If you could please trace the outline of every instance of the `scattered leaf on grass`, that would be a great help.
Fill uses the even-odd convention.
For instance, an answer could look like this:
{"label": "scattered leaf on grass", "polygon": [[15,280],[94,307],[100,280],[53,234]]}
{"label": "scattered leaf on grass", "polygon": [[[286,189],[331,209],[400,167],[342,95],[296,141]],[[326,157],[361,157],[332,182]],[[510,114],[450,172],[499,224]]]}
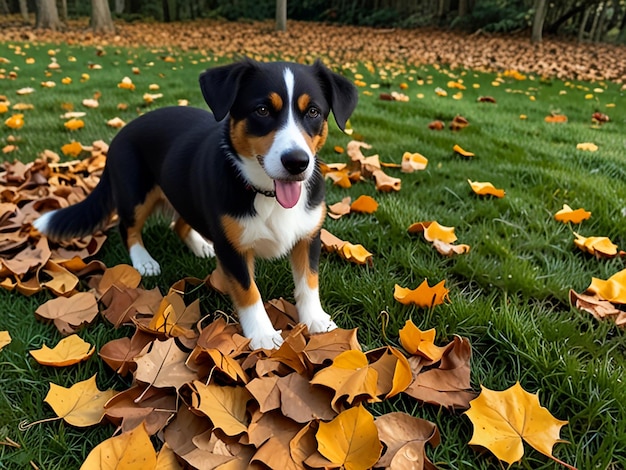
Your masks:
{"label": "scattered leaf on grass", "polygon": [[481,196],[490,195],[498,198],[502,198],[506,195],[504,189],[499,189],[495,188],[493,184],[489,182],[478,182],[472,181],[468,179],[468,182],[472,189],[474,193]]}
{"label": "scattered leaf on grass", "polygon": [[611,240],[607,237],[584,237],[575,232],[574,233],[575,237],[574,244],[583,251],[594,255],[598,258],[612,258],[618,256],[618,246],[611,242]]}
{"label": "scattered leaf on grass", "polygon": [[464,157],[468,158],[473,157],[476,155],[472,152],[465,150],[457,144],[456,143],[453,147],[453,151]]}
{"label": "scattered leaf on grass", "polygon": [[565,223],[569,222],[578,224],[579,223],[590,218],[592,214],[588,211],[582,208],[574,210],[568,205],[564,204],[562,209],[557,212],[554,216],[555,220]]}
{"label": "scattered leaf on grass", "polygon": [[157,456],[152,443],[144,425],[142,424],[133,430],[108,439],[97,445],[89,454],[81,467],[81,470],[109,469],[155,469],[157,464]]}
{"label": "scattered leaf on grass", "polygon": [[402,157],[401,166],[401,171],[404,173],[409,173],[426,169],[428,163],[428,159],[419,153],[415,153],[405,152]]}
{"label": "scattered leaf on grass", "polygon": [[410,355],[419,355],[435,363],[440,360],[446,348],[437,346],[434,343],[437,331],[433,328],[425,331],[420,330],[410,319],[405,322],[405,326],[399,330],[399,338],[402,346]]}
{"label": "scattered leaf on grass", "polygon": [[97,387],[96,382],[96,374],[89,379],[76,383],[68,389],[50,382],[50,389],[44,400],[44,401],[50,405],[59,418],[61,418],[69,424],[79,427],[85,427],[97,424],[101,421],[104,415],[104,404],[117,393],[113,390],[100,391]]}
{"label": "scattered leaf on grass", "polygon": [[378,204],[375,199],[370,196],[366,195],[360,195],[355,201],[350,204],[350,211],[356,212],[370,214],[376,211],[378,207]]}
{"label": "scattered leaf on grass", "polygon": [[321,238],[322,246],[328,251],[337,253],[346,260],[362,265],[366,264],[371,265],[373,264],[373,255],[369,252],[360,244],[355,245],[349,242],[340,239],[323,228],[321,231]]}
{"label": "scattered leaf on grass", "polygon": [[546,408],[541,406],[537,395],[525,391],[518,382],[505,391],[494,391],[482,386],[480,395],[470,403],[470,408],[465,413],[473,424],[474,432],[469,444],[481,446],[488,449],[499,459],[511,465],[521,459],[524,453],[523,440],[535,449],[569,468],[574,468],[561,462],[552,455],[553,446],[558,442],[563,442],[559,436],[561,427],[568,423],[554,418]]}
{"label": "scattered leaf on grass", "polygon": [[48,301],[36,309],[35,314],[44,319],[52,320],[59,331],[63,334],[68,334],[72,333],[83,324],[92,322],[98,313],[98,308],[95,296],[92,293],[82,292],[74,295],[68,298],[64,297],[55,298]]}
{"label": "scattered leaf on grass", "polygon": [[6,346],[11,343],[11,337],[8,331],[0,331],[0,352]]}
{"label": "scattered leaf on grass", "polygon": [[544,118],[545,122],[550,123],[565,123],[568,121],[567,116],[557,113],[552,113]]}
{"label": "scattered leaf on grass", "polygon": [[418,287],[412,290],[408,288],[404,288],[396,284],[394,288],[394,298],[399,302],[405,305],[415,304],[416,306],[424,308],[430,308],[434,306],[442,304],[449,299],[448,295],[449,291],[444,286],[445,280],[439,281],[441,282],[432,287],[429,286],[426,278]]}
{"label": "scattered leaf on grass", "polygon": [[586,142],[582,143],[578,143],[575,147],[579,150],[586,151],[595,152],[597,151],[599,147],[595,144],[591,142]]}
{"label": "scattered leaf on grass", "polygon": [[41,349],[29,351],[39,364],[58,367],[62,367],[72,365],[89,359],[95,351],[95,347],[81,339],[78,335],[74,334],[63,339],[52,349],[44,344]]}
{"label": "scattered leaf on grass", "polygon": [[570,290],[570,302],[574,307],[589,313],[598,320],[609,318],[613,319],[617,326],[622,326],[626,325],[626,312],[617,308],[609,301],[601,299],[594,295],[594,296],[576,293],[574,290]]}
{"label": "scattered leaf on grass", "polygon": [[593,277],[590,285],[587,289],[587,291],[597,295],[601,299],[614,303],[621,304],[626,304],[626,269],[625,269],[615,274],[606,280]]}
{"label": "scattered leaf on grass", "polygon": [[359,470],[373,467],[381,456],[382,448],[373,416],[361,405],[342,412],[334,419],[328,423],[320,422],[316,436],[319,452],[332,463],[347,470]]}

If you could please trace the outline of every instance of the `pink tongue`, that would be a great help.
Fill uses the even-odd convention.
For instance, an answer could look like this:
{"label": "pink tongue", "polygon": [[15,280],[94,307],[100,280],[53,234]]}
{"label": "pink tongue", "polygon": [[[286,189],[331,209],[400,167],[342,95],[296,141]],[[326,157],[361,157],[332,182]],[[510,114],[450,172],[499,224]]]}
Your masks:
{"label": "pink tongue", "polygon": [[294,207],[297,203],[299,199],[301,192],[301,182],[289,182],[274,180],[276,198],[279,204],[283,207],[288,209]]}

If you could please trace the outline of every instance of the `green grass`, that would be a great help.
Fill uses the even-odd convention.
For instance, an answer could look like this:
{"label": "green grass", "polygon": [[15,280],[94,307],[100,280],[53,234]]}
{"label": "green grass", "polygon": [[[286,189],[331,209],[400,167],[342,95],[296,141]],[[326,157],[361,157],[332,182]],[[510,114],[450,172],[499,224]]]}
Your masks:
{"label": "green grass", "polygon": [[[362,95],[351,124],[383,161],[399,162],[404,151],[420,152],[430,160],[427,170],[407,175],[389,169],[389,174],[402,177],[402,191],[392,194],[377,194],[372,182],[362,182],[346,190],[328,185],[327,202],[334,203],[347,195],[372,194],[381,205],[376,213],[326,221],[325,227],[341,238],[366,246],[374,255],[374,267],[350,265],[333,255],[324,254],[320,267],[322,302],[342,328],[359,327],[359,339],[366,349],[397,342],[397,332],[410,317],[420,328],[436,327],[442,344],[457,334],[469,337],[473,347],[472,386],[503,390],[518,381],[529,391],[538,392],[542,403],[558,418],[569,421],[561,436],[570,443],[555,446],[555,456],[581,469],[626,468],[626,390],[622,381],[626,362],[625,333],[569,306],[568,290],[584,291],[593,276],[606,278],[623,268],[622,259],[599,261],[574,249],[572,232],[608,236],[621,247],[626,247],[623,210],[626,206],[626,167],[623,130],[626,119],[623,93],[612,83],[569,83],[536,77],[521,81],[505,78],[498,88],[492,85],[496,75],[435,67],[392,67],[399,75],[387,80],[358,63],[343,70],[348,77],[360,72],[372,96]],[[86,144],[99,139],[109,142],[116,131],[104,123],[115,115],[127,121],[147,110],[188,99],[191,105],[205,107],[196,82],[199,72],[215,62],[200,52],[105,48],[101,57],[94,48],[20,44],[23,55],[16,54],[15,44],[0,44],[0,56],[12,61],[0,67],[17,73],[17,78],[0,80],[0,89],[13,102],[33,103],[36,109],[24,112],[26,124],[19,132],[0,127],[0,142],[4,146],[10,134],[19,137],[19,150],[5,157],[31,161],[44,149],[56,150],[74,139]],[[0,353],[0,441],[8,437],[21,444],[19,449],[0,444],[0,469],[27,468],[31,460],[42,469],[77,468],[90,450],[114,431],[112,424],[79,430],[58,421],[37,425],[24,432],[17,430],[21,421],[31,422],[54,415],[43,401],[50,381],[66,386],[97,373],[99,388],[128,386],[96,357],[81,365],[59,370],[37,365],[27,351],[61,339],[54,326],[37,321],[32,312],[51,296],[45,292],[28,298],[4,290],[0,294],[0,330],[8,330],[14,341]],[[467,447],[473,428],[466,417],[418,404],[405,397],[371,407],[376,412],[403,410],[438,423],[443,444],[427,453],[440,468],[501,468],[496,458]],[[146,228],[146,245],[164,268],[161,277],[145,280],[145,286],[165,289],[183,276],[205,277],[215,263],[196,259],[158,219]],[[459,242],[471,245],[470,254],[443,259],[423,239],[407,234],[408,224],[429,219],[455,227]],[[414,288],[426,277],[431,285],[445,278],[451,302],[429,310],[402,306],[393,299],[393,284]],[[291,297],[291,278],[286,261],[258,263],[258,285],[266,298]],[[82,111],[81,100],[102,92],[99,109],[87,110],[86,128],[72,133],[63,128],[61,104],[67,102]],[[81,337],[99,347],[109,340],[129,333],[129,329],[114,330],[100,319],[81,332]],[[551,217],[565,203],[592,211],[593,217],[578,227],[567,227]],[[114,230],[98,257],[110,265],[129,262],[117,234]],[[492,182],[507,191],[504,199],[482,199],[472,195],[466,179]],[[558,468],[557,464],[527,446],[524,460],[512,468],[541,469]],[[448,123],[457,113],[466,117],[471,125],[460,132],[428,130],[427,124],[436,118]],[[319,157],[328,162],[345,160],[331,149],[350,140],[332,125],[329,140]],[[408,83],[409,103],[378,100],[380,91],[399,90],[400,82]],[[203,309],[230,309],[228,301],[209,292],[202,296]],[[165,96],[146,107],[141,97],[154,82]],[[55,49],[61,70],[45,76],[49,49]],[[598,129],[590,126],[593,111],[609,113],[611,121]],[[568,124],[546,124],[543,118],[554,110],[568,115]],[[459,101],[447,82],[461,77],[467,88]],[[600,147],[597,153],[576,151],[577,142],[592,141]],[[451,150],[455,143],[476,154],[476,158],[464,160]],[[116,88],[124,76],[130,76],[138,88],[133,92]],[[37,92],[20,98],[14,91],[29,85]],[[476,102],[480,95],[492,95],[498,104]],[[42,88],[40,82],[51,79],[58,83],[54,89]],[[435,87],[448,88],[448,97],[436,97]],[[65,75],[73,79],[71,86],[59,83]],[[177,59],[174,64],[161,59],[169,54]],[[126,111],[116,109],[120,101],[129,105]],[[89,80],[80,82],[82,73],[89,73]],[[381,89],[370,89],[371,83],[381,83]],[[131,67],[140,67],[140,74],[134,75]]]}

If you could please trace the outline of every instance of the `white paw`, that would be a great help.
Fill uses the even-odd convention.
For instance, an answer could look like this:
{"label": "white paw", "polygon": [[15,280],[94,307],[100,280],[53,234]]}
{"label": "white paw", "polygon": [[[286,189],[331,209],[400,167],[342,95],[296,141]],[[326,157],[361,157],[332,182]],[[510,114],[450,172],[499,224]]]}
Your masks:
{"label": "white paw", "polygon": [[327,318],[315,318],[310,321],[304,323],[308,326],[309,333],[314,334],[327,332],[336,329],[337,326],[326,313]]}
{"label": "white paw", "polygon": [[276,349],[280,347],[283,343],[283,339],[279,331],[274,331],[273,333],[262,335],[257,335],[250,337],[250,349],[255,350],[263,348],[264,349]]}
{"label": "white paw", "polygon": [[192,228],[189,232],[185,239],[185,243],[194,254],[198,257],[203,258],[207,258],[214,257],[215,253],[214,248],[212,243],[208,241]]}
{"label": "white paw", "polygon": [[155,276],[161,274],[160,266],[158,262],[154,260],[143,246],[139,244],[134,244],[129,248],[129,253],[133,267],[143,276]]}

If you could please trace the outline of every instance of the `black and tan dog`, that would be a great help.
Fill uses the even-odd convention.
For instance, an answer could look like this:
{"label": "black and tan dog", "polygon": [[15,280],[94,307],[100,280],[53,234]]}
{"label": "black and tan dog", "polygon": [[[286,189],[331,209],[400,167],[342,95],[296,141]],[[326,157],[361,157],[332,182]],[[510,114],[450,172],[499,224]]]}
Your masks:
{"label": "black and tan dog", "polygon": [[290,253],[299,318],[313,334],[337,327],[321,306],[318,289],[319,233],[325,215],[324,184],[315,156],[325,142],[328,130],[327,119],[331,110],[339,127],[343,129],[357,102],[357,91],[350,81],[317,62],[311,66],[283,62],[265,63],[245,60],[228,65],[209,69],[200,76],[201,91],[213,113],[189,107],[168,107],[149,112],[126,125],[111,142],[106,165],[99,184],[84,201],[73,206],[44,214],[35,223],[36,229],[53,239],[64,239],[89,234],[106,225],[113,213],[117,212],[122,235],[127,245],[133,266],[143,275],[158,275],[161,268],[143,246],[141,231],[145,221],[158,203],[165,201],[176,211],[175,230],[197,256],[217,256],[217,270],[235,306],[245,336],[251,339],[251,348],[276,348],[283,340],[270,322],[254,279],[254,257],[275,258]]}

